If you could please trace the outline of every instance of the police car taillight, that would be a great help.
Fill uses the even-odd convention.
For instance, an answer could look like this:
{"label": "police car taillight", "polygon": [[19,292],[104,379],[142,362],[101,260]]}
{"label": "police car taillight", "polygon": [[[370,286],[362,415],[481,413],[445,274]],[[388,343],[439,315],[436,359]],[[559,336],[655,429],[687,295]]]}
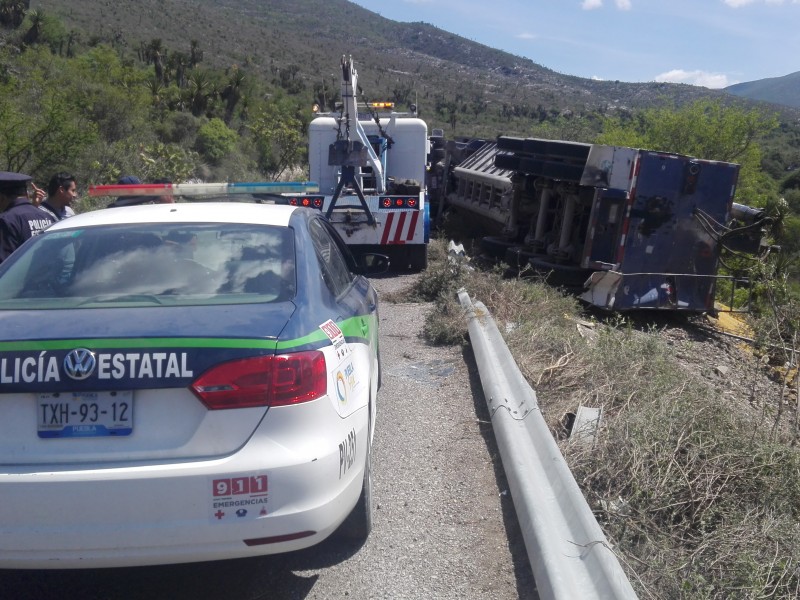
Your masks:
{"label": "police car taillight", "polygon": [[324,395],[327,390],[327,374],[324,356],[319,350],[280,355],[255,357],[227,362],[210,369],[193,382],[190,388],[209,410],[215,410],[264,406],[281,406],[311,401]]}

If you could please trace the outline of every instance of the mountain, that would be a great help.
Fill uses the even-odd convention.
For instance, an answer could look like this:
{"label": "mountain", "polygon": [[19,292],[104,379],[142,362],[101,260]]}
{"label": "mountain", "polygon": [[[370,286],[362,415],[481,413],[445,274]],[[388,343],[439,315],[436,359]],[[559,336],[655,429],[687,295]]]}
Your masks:
{"label": "mountain", "polygon": [[[663,105],[680,105],[702,98],[717,98],[725,102],[742,102],[726,92],[682,84],[597,81],[558,73],[528,59],[494,49],[425,23],[403,23],[393,21],[345,0],[128,0],[35,0],[32,7],[57,15],[69,30],[83,32],[83,40],[106,41],[140,54],[145,44],[159,38],[167,51],[187,53],[192,39],[197,42],[206,63],[221,67],[237,65],[274,81],[297,82],[296,90],[306,90],[311,104],[313,88],[323,85],[338,91],[340,58],[344,53],[354,56],[365,96],[372,100],[392,99],[402,105],[416,103],[432,127],[446,126],[448,112],[463,114],[465,106],[476,117],[490,110],[501,118],[472,125],[471,135],[496,135],[501,125],[507,134],[524,134],[533,119],[556,115],[597,115]],[[792,108],[787,116],[797,118],[800,112]]]}
{"label": "mountain", "polygon": [[339,60],[342,54],[352,55],[358,68],[361,86],[370,99],[399,98],[409,104],[414,102],[431,117],[432,109],[440,113],[449,102],[469,106],[476,114],[491,105],[507,114],[530,116],[554,111],[580,114],[682,104],[704,97],[731,98],[722,91],[681,84],[598,81],[561,74],[527,59],[491,48],[425,23],[403,23],[392,21],[346,0],[151,0],[37,0],[34,8],[57,14],[68,27],[83,33],[84,39],[104,39],[129,48],[133,52],[153,39],[161,39],[166,48],[187,53],[191,40],[196,40],[204,53],[204,60],[218,66],[242,65],[268,78],[291,77],[309,88],[316,84],[339,86]]}
{"label": "mountain", "polygon": [[732,85],[723,90],[735,95],[753,100],[757,100],[800,108],[800,71],[780,77],[769,78]]}

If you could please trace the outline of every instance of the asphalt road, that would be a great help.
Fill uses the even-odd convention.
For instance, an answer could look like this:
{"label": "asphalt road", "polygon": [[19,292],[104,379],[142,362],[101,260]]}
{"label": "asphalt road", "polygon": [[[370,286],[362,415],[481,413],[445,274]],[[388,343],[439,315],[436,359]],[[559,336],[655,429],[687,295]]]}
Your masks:
{"label": "asphalt road", "polygon": [[[383,386],[379,394],[373,462],[375,515],[373,533],[363,546],[353,546],[332,538],[315,548],[284,555],[209,563],[128,569],[60,571],[0,571],[0,598],[64,599],[233,600],[280,599],[485,599],[490,600],[535,599],[535,585],[496,448],[476,368],[469,349],[429,347],[420,337],[424,316],[432,307],[422,304],[391,304],[382,302],[380,315]],[[381,294],[407,285],[414,276],[378,278],[375,284]]]}

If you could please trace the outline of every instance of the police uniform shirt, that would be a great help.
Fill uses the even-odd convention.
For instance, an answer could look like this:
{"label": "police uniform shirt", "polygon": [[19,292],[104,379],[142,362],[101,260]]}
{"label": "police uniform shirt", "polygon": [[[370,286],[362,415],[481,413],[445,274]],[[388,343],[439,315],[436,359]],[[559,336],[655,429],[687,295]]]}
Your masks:
{"label": "police uniform shirt", "polygon": [[18,197],[11,202],[4,212],[0,213],[0,263],[4,260],[15,250],[28,239],[40,233],[56,221],[51,215],[35,206],[25,197]]}

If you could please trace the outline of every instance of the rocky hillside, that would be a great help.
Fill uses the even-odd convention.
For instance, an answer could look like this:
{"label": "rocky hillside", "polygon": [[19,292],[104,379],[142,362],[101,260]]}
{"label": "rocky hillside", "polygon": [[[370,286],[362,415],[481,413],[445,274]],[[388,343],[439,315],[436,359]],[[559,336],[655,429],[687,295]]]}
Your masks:
{"label": "rocky hillside", "polygon": [[[96,39],[105,39],[128,47],[132,53],[152,39],[161,39],[168,50],[186,52],[192,39],[198,41],[205,60],[220,66],[245,65],[268,77],[287,77],[311,84],[318,82],[338,85],[339,57],[348,53],[356,60],[363,89],[373,98],[393,96],[428,107],[450,102],[475,105],[476,114],[481,106],[496,105],[515,111],[536,109],[582,114],[665,105],[680,105],[705,96],[744,101],[725,92],[682,84],[597,81],[561,74],[526,59],[488,47],[428,24],[395,22],[345,0],[161,0],[38,0],[35,7],[57,14],[68,26]],[[790,120],[800,117],[798,108],[780,108]]]}

